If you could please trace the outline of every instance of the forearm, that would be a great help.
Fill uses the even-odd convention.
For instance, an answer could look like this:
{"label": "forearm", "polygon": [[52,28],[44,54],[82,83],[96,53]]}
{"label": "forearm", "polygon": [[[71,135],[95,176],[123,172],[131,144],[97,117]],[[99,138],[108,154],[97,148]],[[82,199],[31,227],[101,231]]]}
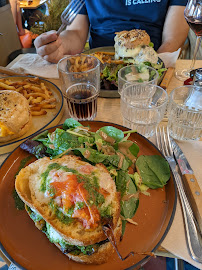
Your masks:
{"label": "forearm", "polygon": [[180,6],[170,6],[168,10],[167,16],[164,25],[162,36],[162,45],[158,48],[158,53],[165,52],[171,52],[175,51],[181,47],[182,47],[185,41],[188,34],[189,27],[185,20],[184,15],[184,8],[186,7]]}
{"label": "forearm", "polygon": [[62,41],[63,46],[64,54],[77,54],[82,52],[86,42],[87,36],[81,36],[79,32],[80,31],[74,30],[66,30],[61,33],[60,37]]}

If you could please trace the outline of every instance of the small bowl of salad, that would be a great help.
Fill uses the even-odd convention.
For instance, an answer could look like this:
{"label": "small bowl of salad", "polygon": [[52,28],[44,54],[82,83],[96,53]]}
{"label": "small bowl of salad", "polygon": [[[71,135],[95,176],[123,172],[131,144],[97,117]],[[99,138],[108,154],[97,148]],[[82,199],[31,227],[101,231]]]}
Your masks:
{"label": "small bowl of salad", "polygon": [[152,67],[148,66],[144,64],[136,64],[132,65],[129,65],[122,68],[118,71],[118,91],[120,95],[121,93],[123,88],[129,84],[142,84],[140,83],[149,84],[153,84],[157,85],[158,84],[159,74],[157,70]]}

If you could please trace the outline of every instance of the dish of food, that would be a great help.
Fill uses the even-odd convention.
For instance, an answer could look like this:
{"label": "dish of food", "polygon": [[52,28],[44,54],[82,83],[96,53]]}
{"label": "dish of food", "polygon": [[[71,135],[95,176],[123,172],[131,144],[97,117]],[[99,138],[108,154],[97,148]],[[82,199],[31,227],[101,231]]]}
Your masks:
{"label": "dish of food", "polygon": [[[63,137],[66,133],[71,137],[78,128],[80,131],[79,142],[89,145],[87,141],[83,138],[82,134],[88,134],[88,127],[91,127],[90,131],[97,139],[97,146],[99,147],[102,137],[106,132],[113,133],[113,127],[118,129],[115,136],[117,141],[133,145],[130,149],[135,156],[139,152],[137,160],[146,155],[151,156],[160,156],[161,154],[154,145],[138,133],[131,133],[129,140],[127,134],[131,132],[127,128],[110,123],[91,121],[81,122],[84,127],[70,129],[64,126],[58,126],[40,134],[35,137],[34,142],[49,146],[48,151],[52,157],[51,162],[48,157],[43,157],[37,161],[35,157],[19,147],[14,151],[10,155],[1,167],[0,182],[0,215],[3,221],[0,226],[0,235],[1,249],[12,262],[23,269],[29,269],[30,265],[35,269],[89,269],[124,269],[131,268],[144,263],[149,259],[148,253],[155,251],[167,233],[171,225],[174,215],[176,204],[176,192],[172,174],[170,179],[165,186],[157,189],[149,189],[150,197],[139,192],[139,206],[135,214],[133,221],[126,224],[124,234],[121,242],[117,244],[119,253],[124,257],[133,251],[135,254],[122,261],[115,251],[106,264],[96,265],[84,265],[70,260],[58,249],[52,244],[48,240],[44,234],[34,226],[33,222],[25,210],[17,210],[13,196],[15,181],[15,176],[21,178],[23,173],[27,170],[27,165],[34,166],[38,166],[37,162],[43,162],[48,159],[48,163],[65,159],[66,165],[71,160],[70,156],[62,156],[61,149],[68,148],[62,142]],[[82,166],[88,166],[88,169],[96,170],[92,162],[99,163],[102,158],[108,156],[107,153],[96,155],[92,157],[93,149],[89,156],[85,148],[77,148],[77,150],[85,156],[85,161],[73,160],[72,170],[80,161],[79,167],[83,172]],[[127,158],[118,163],[118,174],[129,167],[131,155],[129,159]],[[56,138],[58,133],[63,134],[60,138],[60,147],[52,148],[52,142],[47,140]],[[110,163],[117,164],[112,156],[107,158]],[[111,166],[110,175],[116,174],[113,166]],[[132,198],[129,196],[125,203],[130,199],[137,202],[137,198]],[[130,214],[127,209],[122,215],[126,216]],[[37,151],[37,155],[41,155],[44,151]],[[19,174],[19,168],[26,167]],[[100,175],[104,174],[103,168],[99,168],[102,172]],[[104,137],[108,142],[110,136]],[[141,170],[141,165],[137,163],[138,168]],[[123,192],[129,192],[129,187]],[[55,136],[50,136],[53,131]],[[123,213],[124,206],[121,204]],[[47,133],[51,134],[47,138]],[[106,167],[106,162],[102,162]],[[158,185],[158,180],[154,186]],[[101,185],[103,189],[106,185]],[[121,186],[119,191],[123,191]],[[112,189],[113,191],[113,184],[111,184]],[[33,208],[36,209],[35,203]],[[110,180],[106,182],[112,183]],[[116,194],[112,192],[109,194]],[[113,148],[109,147],[108,150]]]}
{"label": "dish of food", "polygon": [[[125,65],[131,64],[131,60],[127,60],[127,62],[125,62],[121,59],[115,59],[115,50],[113,46],[109,46],[107,47],[101,47],[88,50],[83,53],[87,54],[91,54],[95,56],[101,60],[101,64],[103,62],[101,74],[101,87],[99,96],[102,97],[119,98],[120,96],[118,92],[117,82],[118,78],[118,71]],[[153,67],[161,70],[161,74],[159,74],[160,78],[159,76],[158,85],[161,82],[165,73],[165,66],[163,62],[159,57],[158,60],[156,67],[155,64]]]}
{"label": "dish of food", "polygon": [[[28,128],[23,135],[21,131],[22,128],[17,126],[13,131],[11,127],[12,123],[10,125],[11,133],[17,133],[17,137],[13,138],[11,136],[6,139],[3,139],[6,135],[1,134],[0,145],[0,155],[11,151],[21,143],[21,142],[29,137],[36,132],[48,127],[52,126],[58,123],[61,118],[63,113],[64,105],[63,96],[59,88],[55,85],[47,80],[39,78],[33,77],[17,76],[19,77],[8,77],[0,79],[0,93],[5,90],[13,92],[17,101],[17,96],[24,96],[27,100],[31,117],[30,124]],[[6,119],[8,113],[4,113],[1,111],[0,121],[1,125],[1,130],[5,128],[8,123]],[[13,103],[13,113],[15,109],[18,120],[15,125],[19,124],[19,111],[18,109],[18,113],[16,108],[20,109],[19,108],[19,104]],[[25,123],[22,123],[21,127],[24,127]],[[25,114],[25,112],[21,112],[20,114]],[[7,129],[7,133],[9,132]]]}

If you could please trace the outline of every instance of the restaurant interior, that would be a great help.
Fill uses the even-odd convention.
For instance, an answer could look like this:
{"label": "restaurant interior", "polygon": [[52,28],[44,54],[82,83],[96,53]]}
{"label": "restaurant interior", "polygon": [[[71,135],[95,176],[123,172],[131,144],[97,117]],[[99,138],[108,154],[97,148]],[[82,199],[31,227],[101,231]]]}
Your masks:
{"label": "restaurant interior", "polygon": [[[131,63],[141,72],[142,64],[131,62],[123,63],[123,59],[114,59],[114,48],[108,46],[90,49],[89,40],[89,32],[82,54],[64,57],[65,65],[61,60],[57,63],[49,63],[37,53],[34,43],[37,37],[46,32],[59,29],[61,24],[61,14],[71,1],[53,0],[0,0],[0,270],[15,269],[32,269],[36,270],[63,269],[124,269],[157,270],[191,270],[202,269],[202,141],[202,41],[202,13],[199,17],[197,34],[190,28],[185,42],[177,51],[160,53],[157,57],[161,64],[162,73],[155,78],[148,66],[144,67],[149,73],[146,84],[141,77],[137,82],[130,82],[128,74]],[[57,129],[72,136],[78,133],[81,139],[95,135],[107,145],[112,144],[102,155],[112,155],[110,151],[118,151],[114,145],[133,141],[140,149],[140,156],[162,155],[170,166],[169,180],[155,189],[148,185],[145,190],[137,184],[135,177],[130,179],[138,191],[140,208],[135,215],[124,217],[124,208],[121,208],[121,217],[126,225],[126,240],[120,244],[120,252],[125,256],[136,247],[138,255],[129,256],[128,262],[114,252],[112,258],[104,264],[81,264],[68,259],[64,260],[65,255],[58,252],[57,248],[47,240],[42,231],[38,232],[25,211],[16,210],[12,193],[20,170],[32,162],[35,163],[38,158],[32,150],[28,150],[32,161],[26,161],[23,166],[21,161],[28,157],[26,141],[33,141],[45,145],[49,152],[41,158],[62,158],[72,150],[61,144],[57,154],[51,155],[56,146],[53,142],[50,148],[47,141],[52,135],[43,135],[46,129],[52,132],[58,124]],[[14,91],[26,98],[32,121],[23,134],[3,141],[4,134],[13,135],[12,127],[7,128],[8,118],[4,123],[4,106],[5,98],[1,100],[1,93]],[[102,80],[108,64],[122,65],[120,70],[116,72],[117,80],[114,84],[114,77],[110,79],[110,88]],[[88,157],[92,154],[86,152],[82,154],[82,148],[91,147],[90,141],[82,146],[75,147],[82,159],[91,166],[105,161],[97,162]],[[120,159],[114,174],[114,164],[108,169],[117,184],[117,171],[122,171],[121,156],[127,161],[131,156],[122,152],[116,157]],[[122,139],[113,138],[113,142],[108,138],[117,132],[113,130],[107,136],[103,128],[103,138],[98,131],[105,126],[112,126],[124,134]],[[25,113],[20,104],[20,96],[14,107],[19,109],[18,116],[11,124],[23,122],[21,129],[26,125],[21,118],[25,117]],[[176,103],[174,91],[187,91],[183,106]],[[127,167],[127,174],[131,175],[130,168],[143,179],[137,164],[139,158],[138,153],[135,157],[136,165]],[[64,127],[65,119],[75,119],[83,124],[83,129],[71,123],[69,129]],[[171,138],[171,153],[160,144],[166,136],[164,132]],[[94,96],[82,96],[82,82],[87,90],[96,89]],[[183,123],[183,132],[179,135],[181,122],[174,122],[184,114],[190,123]],[[77,96],[68,96],[67,88],[73,91],[75,84],[77,88]],[[124,197],[127,202],[136,195],[123,195],[120,208],[124,205]],[[142,130],[140,125],[135,125],[140,113],[144,123]],[[154,119],[157,110],[158,116],[154,126],[149,122],[150,118]],[[169,155],[173,157],[175,164],[174,170],[168,159]],[[188,77],[178,76],[183,70],[188,70]],[[202,12],[202,0],[188,0],[197,2]],[[155,92],[148,101],[149,91],[155,88]],[[42,251],[42,246],[47,248],[43,261]],[[102,146],[98,143],[92,147],[92,151]],[[24,233],[30,233],[30,243]],[[181,151],[181,155],[177,156],[174,149]],[[44,265],[52,255],[48,267]],[[145,91],[147,97],[139,95]],[[73,80],[72,73],[78,74]],[[182,106],[178,111],[174,106]],[[88,69],[81,69],[86,64]],[[55,262],[60,266],[55,269]],[[74,65],[72,70],[68,65]],[[9,118],[13,118],[12,111]],[[29,254],[33,250],[33,257]],[[197,51],[195,46],[198,41]],[[11,110],[6,106],[6,111]],[[152,112],[153,106],[156,111]],[[85,86],[90,82],[90,86]]]}

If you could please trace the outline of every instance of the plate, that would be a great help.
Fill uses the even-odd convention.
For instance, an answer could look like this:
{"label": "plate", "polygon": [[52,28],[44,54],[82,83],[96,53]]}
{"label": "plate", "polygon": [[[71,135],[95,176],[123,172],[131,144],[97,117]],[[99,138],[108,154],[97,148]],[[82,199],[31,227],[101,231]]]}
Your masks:
{"label": "plate", "polygon": [[[0,215],[1,219],[0,228],[0,244],[1,250],[8,259],[21,269],[27,269],[42,270],[46,269],[53,270],[57,269],[88,270],[116,270],[131,269],[148,261],[150,257],[143,255],[135,255],[130,257],[124,261],[121,261],[115,252],[107,263],[100,265],[85,265],[74,262],[70,260],[56,248],[54,244],[51,244],[44,234],[35,227],[34,222],[30,219],[25,210],[16,210],[13,197],[14,183],[14,178],[22,160],[30,155],[18,146],[9,156],[2,165],[0,169]],[[125,233],[123,239],[117,247],[124,258],[130,251],[142,252],[143,251],[155,251],[165,237],[173,221],[176,205],[176,188],[172,174],[171,178],[165,187],[155,190],[150,190],[151,196],[140,194],[140,203],[134,219],[138,224],[137,226],[131,224],[127,224]],[[130,139],[138,144],[140,148],[140,154],[152,155],[154,154],[161,155],[158,149],[149,141],[144,137],[137,133],[132,133]],[[88,125],[95,131],[105,125],[112,125],[124,131],[128,128],[110,123],[95,121],[86,121],[81,124]],[[34,157],[29,162],[35,161]],[[51,128],[50,131],[54,131],[55,128]]]}
{"label": "plate", "polygon": [[[32,125],[30,129],[27,133],[20,137],[5,143],[0,143],[0,154],[4,154],[10,152],[14,149],[21,143],[25,140],[27,139],[33,134],[44,129],[55,125],[58,124],[63,114],[64,110],[64,99],[61,91],[56,85],[49,81],[45,79],[40,78],[40,81],[44,83],[51,91],[56,99],[57,100],[55,109],[46,109],[48,114],[39,116],[33,116],[32,119]],[[5,77],[2,79],[8,79],[14,81],[24,80],[28,78],[30,78],[26,76],[20,76],[16,77]]]}
{"label": "plate", "polygon": [[[118,92],[118,90],[110,90],[100,89],[100,93],[99,96],[101,97],[116,98],[120,98],[120,96]],[[114,52],[114,47],[112,46],[108,46],[104,47],[101,47],[95,48],[88,50],[84,51],[85,54],[91,54],[99,51],[102,52]],[[158,81],[158,85],[160,84],[165,74],[165,72],[164,72],[161,77],[160,77]],[[162,63],[163,62],[159,57],[158,60],[158,64]],[[164,62],[162,67],[165,67]]]}

